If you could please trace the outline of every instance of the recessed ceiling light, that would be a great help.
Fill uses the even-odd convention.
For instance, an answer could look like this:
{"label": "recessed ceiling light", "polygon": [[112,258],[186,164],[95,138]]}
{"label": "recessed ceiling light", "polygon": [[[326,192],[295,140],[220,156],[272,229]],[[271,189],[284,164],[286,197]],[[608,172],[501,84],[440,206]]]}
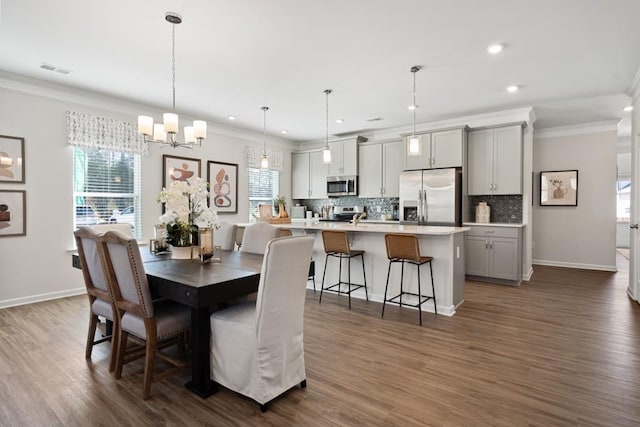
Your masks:
{"label": "recessed ceiling light", "polygon": [[230,115],[229,117],[228,115],[228,120],[232,121],[235,120],[236,120],[236,116]]}
{"label": "recessed ceiling light", "polygon": [[344,123],[344,119],[336,119],[336,123],[340,124]]}
{"label": "recessed ceiling light", "polygon": [[625,108],[624,106],[624,111],[627,112],[628,112],[632,111],[634,107],[632,106],[626,106]]}
{"label": "recessed ceiling light", "polygon": [[487,51],[491,54],[496,54],[500,53],[503,49],[504,48],[504,44],[500,43],[495,43],[493,44],[492,44],[487,47]]}
{"label": "recessed ceiling light", "polygon": [[419,108],[419,105],[409,105],[407,108],[411,111],[415,110]]}
{"label": "recessed ceiling light", "polygon": [[288,134],[288,131],[286,130],[281,130],[281,134]]}
{"label": "recessed ceiling light", "polygon": [[512,93],[514,93],[518,91],[519,90],[519,86],[515,85],[511,85],[506,87],[507,92]]}

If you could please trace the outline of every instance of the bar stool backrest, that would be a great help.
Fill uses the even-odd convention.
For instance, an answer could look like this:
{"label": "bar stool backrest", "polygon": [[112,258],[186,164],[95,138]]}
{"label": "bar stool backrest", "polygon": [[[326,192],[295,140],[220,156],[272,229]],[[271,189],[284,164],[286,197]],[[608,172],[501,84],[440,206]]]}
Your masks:
{"label": "bar stool backrest", "polygon": [[327,253],[334,253],[349,254],[350,250],[347,237],[347,233],[343,231],[337,231],[323,230],[322,235],[325,251]]}
{"label": "bar stool backrest", "polygon": [[387,253],[387,257],[390,259],[403,259],[407,260],[420,261],[421,256],[420,255],[418,241],[415,235],[399,234],[390,233],[385,235],[385,241]]}
{"label": "bar stool backrest", "polygon": [[278,228],[277,232],[276,233],[276,238],[285,237],[289,237],[293,236],[291,229],[285,228]]}

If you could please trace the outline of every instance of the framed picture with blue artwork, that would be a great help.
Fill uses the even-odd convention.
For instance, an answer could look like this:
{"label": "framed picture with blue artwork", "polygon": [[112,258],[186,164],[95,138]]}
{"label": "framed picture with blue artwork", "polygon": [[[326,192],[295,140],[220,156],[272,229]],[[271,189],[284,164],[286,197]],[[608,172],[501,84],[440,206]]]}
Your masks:
{"label": "framed picture with blue artwork", "polygon": [[210,184],[210,206],[215,209],[218,213],[237,213],[238,176],[238,164],[213,161],[208,161],[208,181]]}

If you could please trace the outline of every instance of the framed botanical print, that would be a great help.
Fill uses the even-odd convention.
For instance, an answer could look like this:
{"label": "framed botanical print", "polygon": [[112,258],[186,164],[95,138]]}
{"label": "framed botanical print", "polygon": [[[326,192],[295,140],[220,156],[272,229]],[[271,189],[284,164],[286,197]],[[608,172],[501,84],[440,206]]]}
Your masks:
{"label": "framed botanical print", "polygon": [[210,206],[215,209],[218,213],[237,213],[238,175],[238,164],[220,162],[212,161],[208,161],[208,180],[210,184]]}
{"label": "framed botanical print", "polygon": [[25,183],[25,177],[24,138],[18,137],[0,135],[0,183]]}
{"label": "framed botanical print", "polygon": [[201,163],[200,159],[195,159],[191,158],[167,155],[163,155],[163,188],[167,188],[175,181],[186,181],[193,185],[194,179],[201,177]]}
{"label": "framed botanical print", "polygon": [[577,206],[578,188],[578,170],[564,170],[562,171],[548,171],[540,172],[540,206]]}
{"label": "framed botanical print", "polygon": [[15,236],[22,236],[26,235],[26,190],[0,190],[0,237]]}

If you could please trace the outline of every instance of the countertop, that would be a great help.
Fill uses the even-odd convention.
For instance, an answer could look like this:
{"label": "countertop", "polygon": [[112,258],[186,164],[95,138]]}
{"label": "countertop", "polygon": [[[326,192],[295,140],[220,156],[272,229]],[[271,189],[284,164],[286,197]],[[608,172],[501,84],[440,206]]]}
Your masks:
{"label": "countertop", "polygon": [[519,223],[480,223],[470,222],[466,222],[462,224],[464,225],[462,226],[481,226],[502,227],[522,228],[526,225],[525,224]]}
{"label": "countertop", "polygon": [[306,222],[297,221],[287,224],[279,225],[284,228],[297,229],[322,230],[336,230],[352,232],[394,233],[403,233],[421,235],[451,235],[471,230],[467,227],[428,226],[408,225],[401,225],[394,221],[389,221],[389,223],[371,223],[361,222],[356,225],[344,222],[321,222],[316,220],[304,221]]}

